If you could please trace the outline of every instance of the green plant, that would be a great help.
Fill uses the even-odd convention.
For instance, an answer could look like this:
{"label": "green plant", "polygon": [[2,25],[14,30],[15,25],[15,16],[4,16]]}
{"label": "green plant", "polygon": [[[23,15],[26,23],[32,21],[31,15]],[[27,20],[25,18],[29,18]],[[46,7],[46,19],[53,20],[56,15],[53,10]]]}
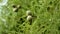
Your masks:
{"label": "green plant", "polygon": [[[60,0],[9,0],[7,6],[3,6],[2,10],[2,14],[1,12],[2,16],[0,16],[0,27],[1,25],[0,29],[0,33],[3,34],[60,34],[60,15],[59,17],[60,13]],[[32,13],[33,18],[34,17],[32,20],[32,24],[31,25],[29,24],[30,22],[26,20],[26,16],[27,18],[26,13],[27,10],[30,10]],[[17,6],[18,5],[20,5],[19,9],[15,12],[13,10],[13,4]],[[4,20],[5,18],[6,22]],[[2,21],[2,19],[3,19],[3,20]]]}

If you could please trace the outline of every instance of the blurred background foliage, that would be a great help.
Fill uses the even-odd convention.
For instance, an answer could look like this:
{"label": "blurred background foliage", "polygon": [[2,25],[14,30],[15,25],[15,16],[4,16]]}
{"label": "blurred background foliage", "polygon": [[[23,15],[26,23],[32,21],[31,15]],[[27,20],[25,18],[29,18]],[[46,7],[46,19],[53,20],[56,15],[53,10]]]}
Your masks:
{"label": "blurred background foliage", "polygon": [[[60,0],[8,0],[8,2],[7,6],[3,6],[2,10],[1,8],[2,11],[0,15],[0,34],[60,34]],[[32,24],[30,25],[28,20],[27,22],[25,16],[26,18],[26,12],[27,10],[31,10],[31,12],[32,12],[34,16],[37,16],[32,20]],[[13,5],[17,5],[15,6],[20,5],[20,9],[19,7],[18,11],[14,12],[16,11],[13,11]]]}

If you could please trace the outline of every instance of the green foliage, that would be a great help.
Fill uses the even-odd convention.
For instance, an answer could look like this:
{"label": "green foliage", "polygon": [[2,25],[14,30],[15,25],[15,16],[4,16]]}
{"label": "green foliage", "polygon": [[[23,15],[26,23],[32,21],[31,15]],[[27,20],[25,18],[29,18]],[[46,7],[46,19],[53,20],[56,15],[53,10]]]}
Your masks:
{"label": "green foliage", "polygon": [[[7,6],[3,6],[2,11],[0,18],[0,34],[60,34],[60,15],[59,17],[60,13],[60,0],[9,0],[8,3],[8,5]],[[26,12],[27,10],[31,10],[33,15],[35,18],[33,18],[32,21],[32,25],[29,24],[30,22],[26,20]],[[18,5],[20,5],[20,7],[17,12],[14,12],[13,10],[13,6],[12,8],[13,4],[17,6]],[[37,17],[35,17],[35,16],[36,16]],[[5,21],[4,22],[4,20],[5,20]]]}

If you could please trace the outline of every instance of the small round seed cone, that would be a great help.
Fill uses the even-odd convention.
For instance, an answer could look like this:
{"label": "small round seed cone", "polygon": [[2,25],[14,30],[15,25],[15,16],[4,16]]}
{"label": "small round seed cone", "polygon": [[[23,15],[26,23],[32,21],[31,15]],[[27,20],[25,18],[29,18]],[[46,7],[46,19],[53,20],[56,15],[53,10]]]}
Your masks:
{"label": "small round seed cone", "polygon": [[28,15],[30,16],[27,16],[27,19],[28,21],[32,19],[32,16]]}
{"label": "small round seed cone", "polygon": [[13,11],[16,11],[17,9],[18,8],[13,8]]}
{"label": "small round seed cone", "polygon": [[27,17],[29,15],[32,15],[31,11],[29,10],[27,10],[26,13]]}

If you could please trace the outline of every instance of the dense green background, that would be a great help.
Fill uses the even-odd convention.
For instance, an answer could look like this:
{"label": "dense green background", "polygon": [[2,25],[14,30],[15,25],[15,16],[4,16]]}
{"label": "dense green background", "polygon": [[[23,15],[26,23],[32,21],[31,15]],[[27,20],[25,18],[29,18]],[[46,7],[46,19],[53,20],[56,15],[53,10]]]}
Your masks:
{"label": "dense green background", "polygon": [[[2,11],[0,18],[0,34],[60,34],[60,0],[8,0],[8,2],[7,6],[3,6]],[[37,16],[33,19],[32,24],[33,25],[29,25],[29,21],[26,21],[26,17],[25,19],[26,15],[26,11],[29,10],[30,10],[34,16]],[[21,6],[16,13],[15,11],[14,13],[12,5],[15,4],[16,6],[19,5]],[[5,20],[5,21],[4,22],[4,20]]]}

